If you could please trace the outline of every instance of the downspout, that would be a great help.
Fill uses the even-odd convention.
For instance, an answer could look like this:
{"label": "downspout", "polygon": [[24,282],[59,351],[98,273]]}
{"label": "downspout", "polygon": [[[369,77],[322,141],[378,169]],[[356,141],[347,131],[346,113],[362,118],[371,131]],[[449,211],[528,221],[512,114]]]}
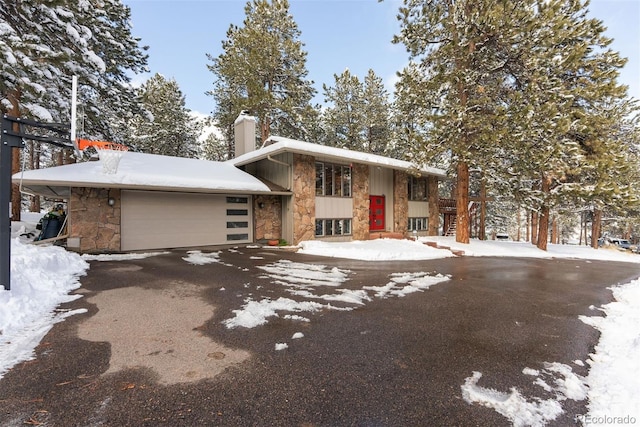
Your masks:
{"label": "downspout", "polygon": [[275,159],[269,155],[266,156],[267,160],[280,165],[286,166],[288,171],[288,179],[287,181],[289,185],[287,189],[289,191],[291,191],[292,179],[292,166],[289,164],[285,162]]}

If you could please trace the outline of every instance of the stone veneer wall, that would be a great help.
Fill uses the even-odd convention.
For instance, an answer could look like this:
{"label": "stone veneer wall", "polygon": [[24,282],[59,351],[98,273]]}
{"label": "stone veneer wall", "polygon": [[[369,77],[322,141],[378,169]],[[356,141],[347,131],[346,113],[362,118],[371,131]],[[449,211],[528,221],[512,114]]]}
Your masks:
{"label": "stone veneer wall", "polygon": [[[255,232],[254,237],[256,241],[263,240],[278,239],[282,238],[282,207],[281,196],[259,195],[254,197],[254,214]],[[263,207],[259,207],[262,203]]]}
{"label": "stone veneer wall", "polygon": [[370,194],[369,187],[369,166],[355,163],[352,167],[352,186],[353,208],[353,214],[352,231],[354,240],[369,240],[369,208],[370,202],[369,198]]}
{"label": "stone veneer wall", "polygon": [[[69,240],[79,239],[79,247],[69,247],[82,252],[107,252],[120,251],[121,247],[121,198],[119,189],[91,188],[75,188],[71,188],[71,195],[69,203]],[[113,198],[115,202],[114,206],[108,206],[108,198]]]}
{"label": "stone veneer wall", "polygon": [[439,205],[438,178],[435,176],[430,176],[427,178],[429,211],[428,215],[428,227],[427,234],[433,236],[438,235],[439,223],[440,220]]}
{"label": "stone veneer wall", "polygon": [[409,205],[408,200],[408,176],[405,172],[394,170],[393,179],[394,196],[393,203],[393,232],[406,234],[408,225],[408,209]]}
{"label": "stone veneer wall", "polygon": [[313,240],[315,236],[315,159],[313,156],[294,154],[293,159],[293,213],[293,245],[305,240]]}

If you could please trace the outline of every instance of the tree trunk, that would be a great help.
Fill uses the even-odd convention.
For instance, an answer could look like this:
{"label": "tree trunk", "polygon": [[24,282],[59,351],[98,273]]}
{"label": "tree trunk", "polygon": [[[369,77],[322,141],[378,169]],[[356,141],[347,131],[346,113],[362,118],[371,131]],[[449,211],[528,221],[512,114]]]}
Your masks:
{"label": "tree trunk", "polygon": [[429,214],[428,221],[428,235],[433,236],[438,235],[439,219],[440,219],[439,206],[438,178],[434,176],[430,176],[427,178],[428,192]]}
{"label": "tree trunk", "polygon": [[56,165],[59,166],[63,165],[64,155],[64,151],[65,150],[62,149],[54,151],[54,160]]}
{"label": "tree trunk", "polygon": [[[547,250],[547,245],[549,230],[550,213],[550,209],[546,201],[541,208],[539,222],[537,243],[537,247],[542,250]],[[549,194],[550,190],[551,180],[548,176],[543,176],[541,189],[544,197]]]}
{"label": "tree trunk", "polygon": [[263,143],[267,140],[270,135],[270,121],[271,123],[270,117],[269,117],[265,115],[261,121],[260,125],[261,139],[261,143]]}
{"label": "tree trunk", "polygon": [[483,178],[481,185],[481,192],[480,197],[481,195],[480,216],[480,227],[478,237],[480,241],[486,240],[486,185]]}
{"label": "tree trunk", "polygon": [[470,228],[469,219],[469,174],[468,163],[460,161],[457,166],[456,197],[456,208],[457,214],[456,221],[456,242],[461,243],[469,243],[469,234]]}
{"label": "tree trunk", "polygon": [[[36,170],[40,168],[40,143],[34,142],[29,142],[30,154],[29,158],[31,170]],[[40,204],[40,196],[31,196],[30,207],[30,212],[40,212],[41,207]]]}
{"label": "tree trunk", "polygon": [[545,251],[547,250],[547,246],[549,222],[549,208],[547,205],[543,205],[539,216],[538,227],[538,231],[537,242],[536,246],[540,249]]}
{"label": "tree trunk", "polygon": [[558,244],[558,227],[557,218],[554,217],[551,222],[551,243]]}
{"label": "tree trunk", "polygon": [[[602,211],[598,208],[594,208],[592,226],[591,247],[597,249],[598,247],[598,239],[600,238],[601,230]],[[585,241],[586,244],[586,238]]]}
{"label": "tree trunk", "polygon": [[537,212],[533,211],[531,213],[531,242],[533,245],[537,245],[538,235],[538,220],[539,216]]}

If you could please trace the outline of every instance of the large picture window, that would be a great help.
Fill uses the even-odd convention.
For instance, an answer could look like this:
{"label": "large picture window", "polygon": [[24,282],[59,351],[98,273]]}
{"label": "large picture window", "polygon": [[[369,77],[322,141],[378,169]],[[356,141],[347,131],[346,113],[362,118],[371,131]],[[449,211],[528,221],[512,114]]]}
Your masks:
{"label": "large picture window", "polygon": [[410,201],[428,201],[428,191],[427,178],[410,176],[408,180],[408,197]]}
{"label": "large picture window", "polygon": [[316,196],[323,196],[351,197],[351,169],[349,166],[337,165],[329,163],[317,162],[316,165]]}

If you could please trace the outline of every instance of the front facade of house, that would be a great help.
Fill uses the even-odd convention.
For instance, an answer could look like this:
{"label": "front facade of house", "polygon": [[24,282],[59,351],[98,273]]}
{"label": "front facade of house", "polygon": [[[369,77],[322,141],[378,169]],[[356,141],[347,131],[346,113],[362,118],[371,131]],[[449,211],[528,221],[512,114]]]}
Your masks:
{"label": "front facade of house", "polygon": [[383,157],[277,137],[271,138],[264,147],[255,150],[255,118],[241,115],[236,122],[236,158],[227,162],[213,162],[125,152],[115,175],[101,175],[98,161],[25,172],[21,178],[24,187],[37,194],[65,200],[67,204],[67,248],[81,252],[93,253],[241,244],[277,239],[293,244],[312,239],[339,240],[363,240],[392,234],[399,237],[411,234],[436,235],[439,223],[437,182],[445,173],[438,169],[417,169],[408,163]]}
{"label": "front facade of house", "polygon": [[293,244],[312,239],[337,240],[366,240],[376,236],[392,233],[404,236],[415,229],[420,235],[437,234],[438,219],[437,176],[416,176],[405,171],[384,168],[328,157],[321,154],[307,155],[287,151],[244,166],[244,170],[253,175],[274,183],[280,187],[290,189],[291,195],[273,196],[256,196],[253,206],[256,224],[255,240],[281,238]]}
{"label": "front facade of house", "polygon": [[[250,174],[278,188],[291,191],[276,198],[257,197],[254,204],[256,240],[281,238],[293,244],[312,239],[337,240],[363,240],[390,234],[406,236],[408,232],[424,235],[437,235],[439,218],[438,205],[438,179],[445,176],[443,171],[429,168],[418,170],[408,163],[379,156],[276,137],[270,138],[264,147],[255,151],[251,148],[255,143],[252,138],[252,118],[241,118],[236,121],[236,136],[250,135],[249,142],[236,138],[236,158],[230,162]],[[267,223],[275,224],[273,229],[260,226]],[[266,208],[268,220],[261,219]]]}

